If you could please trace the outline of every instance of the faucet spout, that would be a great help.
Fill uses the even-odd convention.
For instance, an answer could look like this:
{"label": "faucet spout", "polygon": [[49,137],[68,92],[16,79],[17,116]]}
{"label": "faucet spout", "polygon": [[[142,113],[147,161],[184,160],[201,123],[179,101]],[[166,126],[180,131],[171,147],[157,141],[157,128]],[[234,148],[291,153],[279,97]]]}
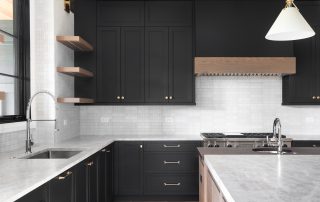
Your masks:
{"label": "faucet spout", "polygon": [[55,128],[56,126],[56,119],[52,120],[32,120],[31,115],[31,106],[33,101],[36,96],[40,94],[44,94],[48,95],[53,99],[54,103],[56,103],[56,99],[54,95],[48,91],[42,90],[37,92],[30,98],[27,106],[26,115],[27,124],[26,125],[26,153],[32,153],[31,147],[33,144],[32,138],[31,135],[31,122],[34,121],[55,121]]}
{"label": "faucet spout", "polygon": [[281,123],[279,118],[277,118],[274,120],[273,127],[273,138],[276,139],[277,139],[278,154],[282,154],[283,150],[283,144],[281,130]]}

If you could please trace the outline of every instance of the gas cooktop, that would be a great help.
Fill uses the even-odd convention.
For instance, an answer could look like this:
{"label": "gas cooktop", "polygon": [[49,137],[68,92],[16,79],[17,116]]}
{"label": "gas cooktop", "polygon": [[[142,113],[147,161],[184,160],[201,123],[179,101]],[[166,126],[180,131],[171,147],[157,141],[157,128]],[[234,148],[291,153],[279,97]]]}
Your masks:
{"label": "gas cooktop", "polygon": [[[201,133],[201,136],[206,139],[219,138],[265,138],[267,137],[271,138],[273,137],[273,133]],[[282,135],[283,138],[286,138],[286,136]]]}

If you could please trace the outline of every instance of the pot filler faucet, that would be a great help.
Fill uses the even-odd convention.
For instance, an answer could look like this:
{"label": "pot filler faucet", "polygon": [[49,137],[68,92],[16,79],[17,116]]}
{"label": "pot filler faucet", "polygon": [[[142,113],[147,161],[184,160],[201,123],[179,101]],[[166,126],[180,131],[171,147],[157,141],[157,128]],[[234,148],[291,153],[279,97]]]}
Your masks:
{"label": "pot filler faucet", "polygon": [[280,120],[281,119],[277,118],[274,120],[273,127],[273,139],[277,139],[277,145],[278,149],[277,152],[278,154],[282,154],[283,149],[281,148],[283,148],[283,144],[281,132],[281,125]]}
{"label": "pot filler faucet", "polygon": [[48,91],[46,91],[42,90],[44,91],[39,91],[34,94],[30,99],[27,106],[26,115],[27,122],[26,135],[26,153],[32,153],[31,148],[32,145],[34,144],[32,140],[31,129],[31,122],[34,121],[54,121],[55,123],[55,131],[57,131],[56,119],[50,120],[44,120],[46,119],[40,120],[32,120],[31,115],[31,106],[34,99],[37,95],[42,94],[46,94],[50,96],[54,101],[56,104],[56,100],[55,96]]}

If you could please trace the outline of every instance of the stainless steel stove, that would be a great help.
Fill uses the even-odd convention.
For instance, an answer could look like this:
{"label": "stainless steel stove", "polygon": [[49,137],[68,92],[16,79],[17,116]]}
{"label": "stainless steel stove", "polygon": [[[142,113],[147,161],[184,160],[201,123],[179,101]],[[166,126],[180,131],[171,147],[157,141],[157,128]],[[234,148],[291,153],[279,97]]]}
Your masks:
{"label": "stainless steel stove", "polygon": [[[273,133],[200,133],[203,138],[203,146],[206,147],[242,147],[251,148],[268,146],[273,140]],[[283,141],[283,147],[291,147],[292,139],[282,135]]]}

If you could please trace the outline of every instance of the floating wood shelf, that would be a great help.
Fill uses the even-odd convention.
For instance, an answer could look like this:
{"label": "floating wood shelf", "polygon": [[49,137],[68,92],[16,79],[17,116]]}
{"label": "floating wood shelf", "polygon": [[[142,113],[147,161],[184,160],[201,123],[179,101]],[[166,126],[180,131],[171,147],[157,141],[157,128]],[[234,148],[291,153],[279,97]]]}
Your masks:
{"label": "floating wood shelf", "polygon": [[84,77],[93,77],[94,75],[93,73],[89,71],[79,67],[57,67],[57,72],[73,76]]}
{"label": "floating wood shelf", "polygon": [[93,51],[93,47],[89,43],[79,36],[57,36],[56,39],[59,42],[72,49],[76,51]]}
{"label": "floating wood shelf", "polygon": [[0,100],[4,100],[5,98],[5,92],[1,91],[0,92]]}
{"label": "floating wood shelf", "polygon": [[195,74],[199,76],[204,75],[251,75],[264,75],[268,76],[277,75],[288,75],[296,73],[296,57],[195,57]]}
{"label": "floating wood shelf", "polygon": [[87,104],[94,103],[94,100],[93,99],[85,98],[63,98],[61,97],[57,99],[58,103],[73,104],[73,103],[78,104]]}

